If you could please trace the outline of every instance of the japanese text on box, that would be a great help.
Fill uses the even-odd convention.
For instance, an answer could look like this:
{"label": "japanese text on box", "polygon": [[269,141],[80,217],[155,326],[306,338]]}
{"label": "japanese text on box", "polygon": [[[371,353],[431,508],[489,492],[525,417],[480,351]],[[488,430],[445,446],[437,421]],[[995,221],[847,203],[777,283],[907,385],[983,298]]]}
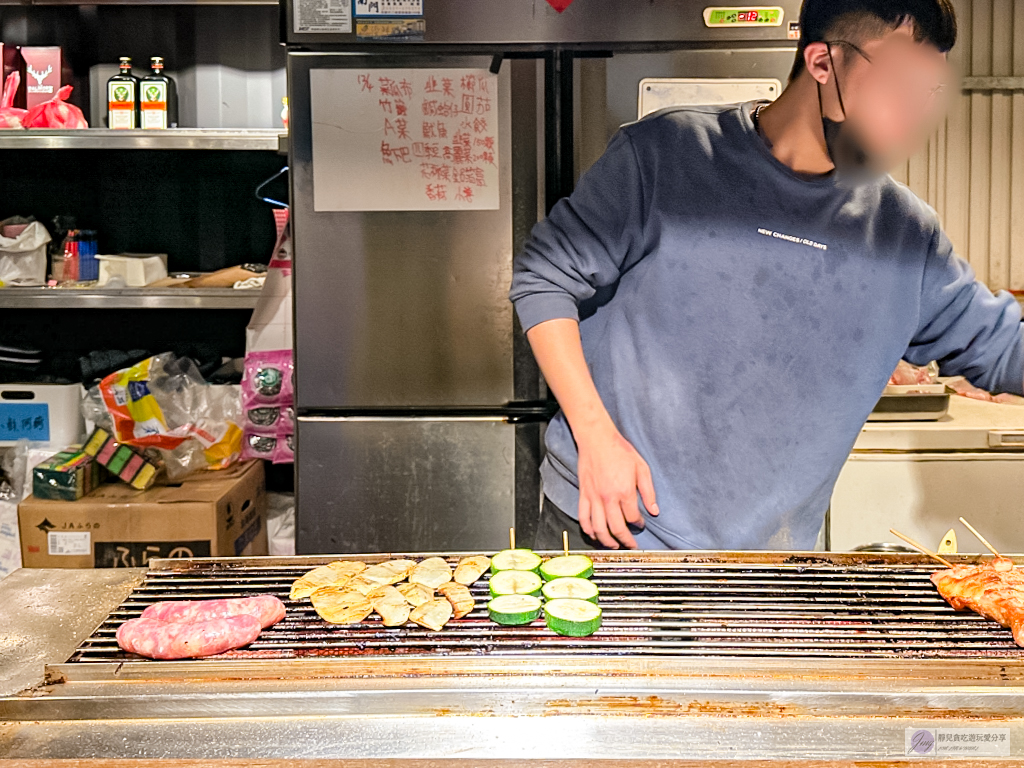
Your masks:
{"label": "japanese text on box", "polygon": [[424,210],[495,209],[499,208],[498,97],[497,77],[484,69],[340,69],[311,71],[313,147],[314,205],[316,210]]}

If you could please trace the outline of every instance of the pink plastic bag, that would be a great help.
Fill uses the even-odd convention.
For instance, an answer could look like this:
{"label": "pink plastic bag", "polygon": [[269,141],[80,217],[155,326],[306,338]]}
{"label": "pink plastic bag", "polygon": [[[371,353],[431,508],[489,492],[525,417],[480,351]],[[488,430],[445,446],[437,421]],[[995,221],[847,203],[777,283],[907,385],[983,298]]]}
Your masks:
{"label": "pink plastic bag", "polygon": [[13,107],[15,95],[20,85],[20,73],[16,71],[10,73],[5,83],[0,99],[0,129],[9,128],[23,128],[23,120],[27,114],[27,110]]}
{"label": "pink plastic bag", "polygon": [[88,124],[81,110],[76,106],[65,101],[72,91],[72,86],[66,85],[59,89],[55,97],[49,101],[37,105],[29,110],[23,121],[24,127],[29,128],[74,129],[88,128]]}

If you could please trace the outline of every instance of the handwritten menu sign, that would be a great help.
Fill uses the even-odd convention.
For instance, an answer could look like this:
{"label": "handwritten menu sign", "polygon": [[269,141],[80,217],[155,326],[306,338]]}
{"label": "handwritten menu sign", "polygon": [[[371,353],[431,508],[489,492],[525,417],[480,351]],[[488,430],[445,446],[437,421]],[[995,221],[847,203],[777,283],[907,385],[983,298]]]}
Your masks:
{"label": "handwritten menu sign", "polygon": [[485,69],[367,69],[316,69],[311,71],[314,206],[317,211],[429,210],[494,209],[499,208],[498,78]]}

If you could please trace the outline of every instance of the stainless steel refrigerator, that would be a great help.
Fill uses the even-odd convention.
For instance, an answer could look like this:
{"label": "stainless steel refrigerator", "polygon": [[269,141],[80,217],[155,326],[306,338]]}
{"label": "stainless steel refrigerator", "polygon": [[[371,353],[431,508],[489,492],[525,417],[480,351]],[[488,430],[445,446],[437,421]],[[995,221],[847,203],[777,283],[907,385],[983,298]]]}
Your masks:
{"label": "stainless steel refrigerator", "polygon": [[[288,57],[295,310],[297,548],[300,553],[496,549],[502,546],[512,525],[527,544],[538,520],[542,426],[553,410],[508,298],[513,257],[544,210],[571,189],[575,173],[572,142],[580,95],[573,92],[574,58],[650,50],[751,48],[786,45],[799,3],[764,8],[761,23],[747,9],[716,17],[688,0],[577,0],[561,14],[543,0],[400,0],[311,3],[283,0],[282,29]],[[449,184],[446,203],[430,197],[431,180],[470,179],[466,169],[436,170],[451,162],[448,136],[431,146],[427,123],[445,109],[456,112],[478,164],[477,187]],[[465,88],[486,86],[486,112],[467,90],[430,99],[433,70],[459,83],[457,72],[479,73]],[[451,195],[488,194],[489,205],[453,204]],[[372,148],[360,121],[371,109],[376,113]],[[403,145],[398,119],[404,116],[416,131]],[[402,176],[394,166],[412,162],[420,174]],[[407,100],[416,100],[420,113],[406,115]],[[492,157],[485,153],[488,135],[496,147]]]}

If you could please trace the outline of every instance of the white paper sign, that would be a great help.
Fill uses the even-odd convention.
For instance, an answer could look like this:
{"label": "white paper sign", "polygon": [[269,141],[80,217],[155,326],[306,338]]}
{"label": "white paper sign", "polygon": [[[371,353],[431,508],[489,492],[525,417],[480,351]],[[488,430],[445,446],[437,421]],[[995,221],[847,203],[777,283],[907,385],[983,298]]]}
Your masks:
{"label": "white paper sign", "polygon": [[351,33],[352,29],[351,6],[350,0],[297,0],[293,5],[294,33]]}
{"label": "white paper sign", "polygon": [[51,532],[47,534],[49,555],[91,555],[91,532]]}
{"label": "white paper sign", "polygon": [[491,209],[499,208],[498,78],[485,69],[313,69],[310,74],[312,121],[314,208],[318,211],[436,210]]}

